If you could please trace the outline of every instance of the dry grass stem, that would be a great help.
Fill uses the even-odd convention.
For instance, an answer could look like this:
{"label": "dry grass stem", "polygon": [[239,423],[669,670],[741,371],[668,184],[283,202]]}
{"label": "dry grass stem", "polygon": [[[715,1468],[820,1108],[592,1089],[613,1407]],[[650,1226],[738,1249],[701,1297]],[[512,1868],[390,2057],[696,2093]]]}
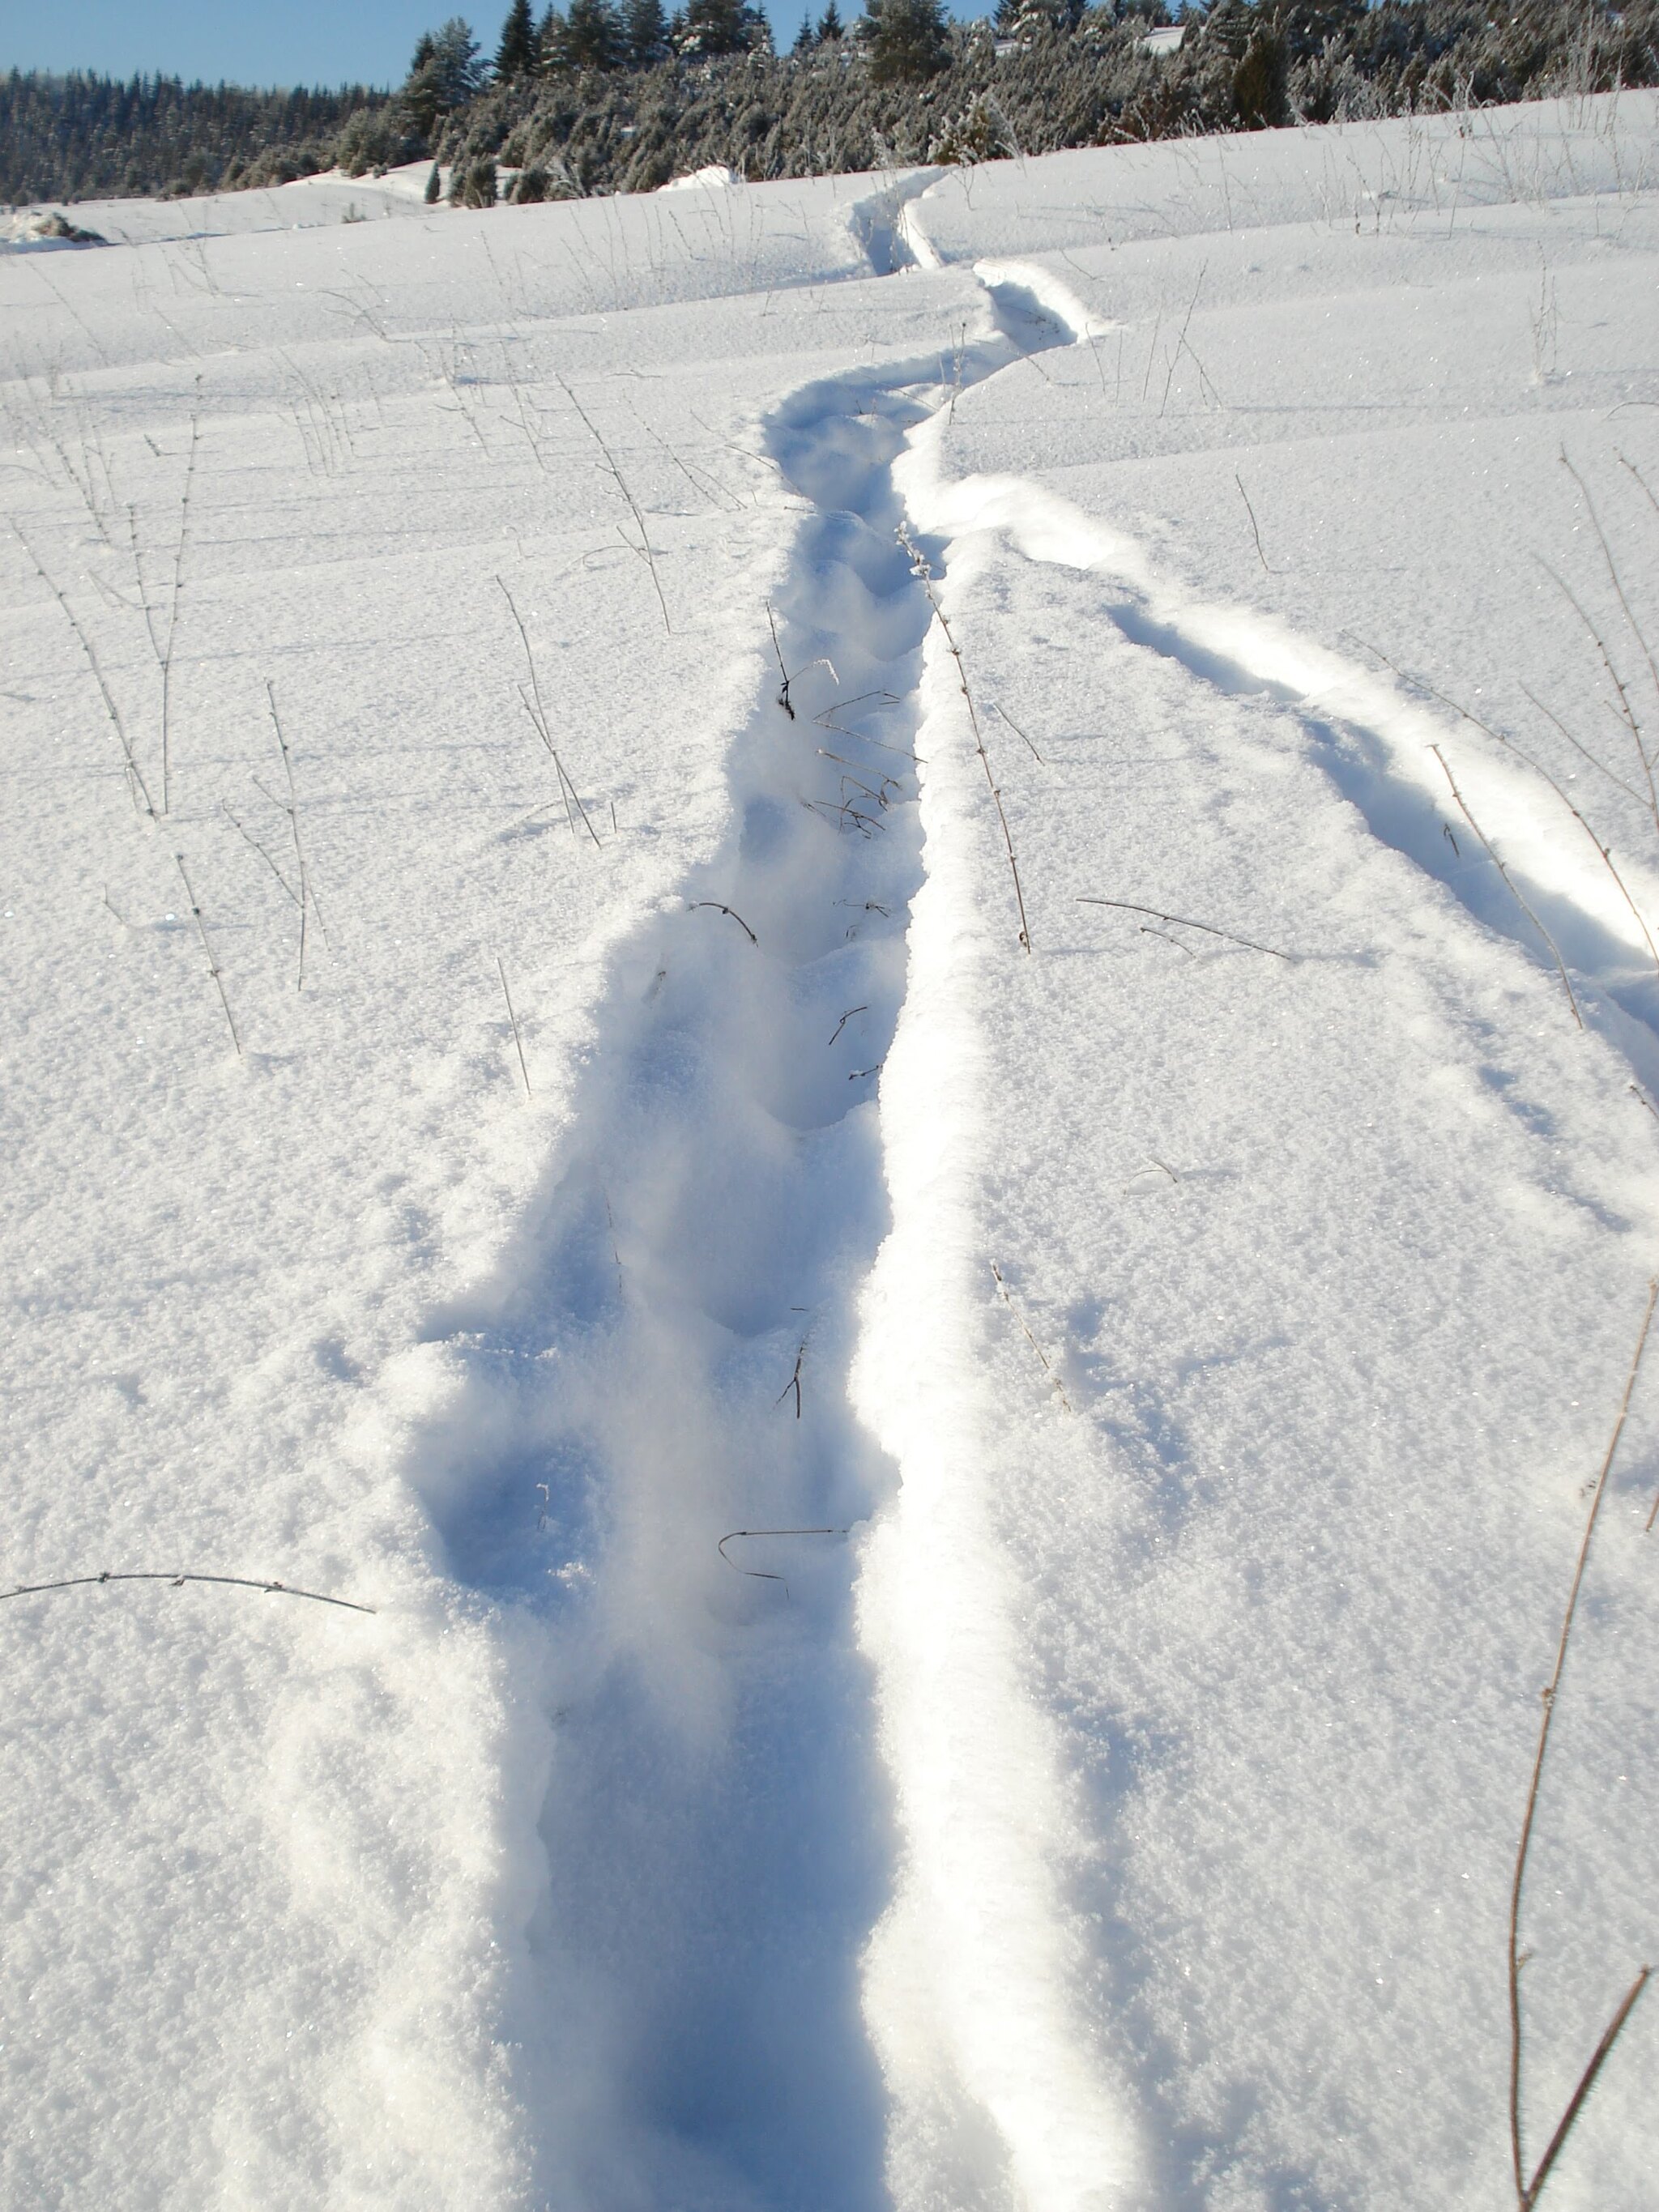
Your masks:
{"label": "dry grass stem", "polygon": [[989,1263],[998,1288],[1007,1308],[1018,1322],[1042,1365],[1049,1381],[1068,1413],[1074,1412],[1060,1378],[1019,1310],[1015,1304],[996,1262]]}
{"label": "dry grass stem", "polygon": [[[1228,942],[1293,963],[1296,957],[1208,924],[1188,918],[1177,916],[1143,905],[1094,896],[1079,895],[1076,902],[1094,904],[1128,912],[1150,915],[1155,920],[1181,927],[1190,927]],[[1143,933],[1163,935],[1163,932],[1151,931]]]}
{"label": "dry grass stem", "polygon": [[1019,872],[1000,792],[994,775],[959,647],[938,597],[931,566],[904,525],[900,526],[896,536],[910,559],[912,572],[918,577],[957,668],[960,692],[965,703],[978,754],[1001,830],[1014,888],[1019,920],[1018,942],[1029,956],[1032,948]]}
{"label": "dry grass stem", "polygon": [[1470,812],[1439,745],[1430,746],[1443,769],[1456,804],[1493,863],[1512,896],[1546,943],[1557,966],[1577,1026],[1583,1030],[1583,1020],[1562,955],[1547,928],[1516,885],[1504,863]]}
{"label": "dry grass stem", "polygon": [[1615,1423],[1597,1476],[1581,1540],[1550,1680],[1542,1692],[1540,1729],[1514,1866],[1508,1919],[1507,1966],[1510,2027],[1509,2120],[1513,2175],[1518,2212],[1531,2212],[1581,2106],[1649,1975],[1644,1966],[1595,2051],[1530,2183],[1526,2178],[1521,2117],[1522,2045],[1520,1918],[1527,1868],[1546,1756],[1592,1538],[1642,1363],[1659,1293],[1658,1278],[1649,1284],[1647,1303]]}
{"label": "dry grass stem", "polygon": [[199,439],[198,416],[191,415],[191,439],[181,501],[179,532],[176,544],[166,636],[161,656],[161,811],[164,816],[169,811],[171,759],[170,726],[173,661],[183,580],[184,563],[189,530],[190,509]]}
{"label": "dry grass stem", "polygon": [[113,1583],[162,1582],[175,1589],[188,1583],[204,1583],[255,1589],[265,1594],[278,1594],[374,1615],[378,1608],[342,1598],[298,1589],[273,1579],[252,1578],[188,1571],[136,1571],[121,1572],[107,1571],[35,1585],[21,1586],[0,1593],[0,1602],[20,1597]]}
{"label": "dry grass stem", "polygon": [[19,524],[14,520],[11,526],[40,579],[57,601],[78,643],[96,684],[122,752],[131,799],[136,811],[156,819],[156,811],[118,707],[89,639],[60,587],[52,577]]}
{"label": "dry grass stem", "polygon": [[207,934],[204,918],[189,879],[183,854],[176,852],[175,860],[186,892],[191,911],[196,923],[210,973],[216,985],[238,1058],[244,1056],[242,1045],[228,998],[222,973],[214,957]]}
{"label": "dry grass stem", "polygon": [[690,902],[689,911],[708,908],[718,911],[736,921],[749,938],[752,945],[758,945],[758,939],[754,931],[736,911],[722,902],[711,899]]}
{"label": "dry grass stem", "polygon": [[498,954],[497,967],[528,1102],[532,1094],[520,1028],[513,1004],[502,961]]}
{"label": "dry grass stem", "polygon": [[629,508],[639,536],[636,545],[618,526],[624,544],[646,562],[667,634],[672,635],[672,626],[643,514],[606,441],[563,377],[555,379],[599,448],[604,465]]}

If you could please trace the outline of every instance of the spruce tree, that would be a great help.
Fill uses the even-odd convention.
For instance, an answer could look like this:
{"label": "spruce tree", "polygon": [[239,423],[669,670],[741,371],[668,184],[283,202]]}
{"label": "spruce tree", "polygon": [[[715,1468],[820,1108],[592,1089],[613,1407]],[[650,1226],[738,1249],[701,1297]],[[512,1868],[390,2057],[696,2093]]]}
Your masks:
{"label": "spruce tree", "polygon": [[566,27],[564,18],[556,5],[550,5],[542,18],[537,33],[538,68],[542,74],[550,73],[562,67],[565,60],[564,41]]}
{"label": "spruce tree", "polygon": [[536,28],[529,0],[513,0],[502,27],[495,64],[496,81],[505,84],[535,73],[538,60]]}
{"label": "spruce tree", "polygon": [[812,52],[817,44],[817,38],[810,15],[803,19],[791,49],[792,55],[805,58]]}
{"label": "spruce tree", "polygon": [[659,0],[629,0],[624,18],[624,41],[627,63],[632,69],[643,70],[654,67],[666,58],[670,52],[669,29]]}
{"label": "spruce tree", "polygon": [[697,58],[753,51],[770,51],[770,28],[762,10],[740,0],[688,0],[678,42],[681,52]]}
{"label": "spruce tree", "polygon": [[941,0],[868,0],[861,29],[869,55],[871,79],[878,84],[931,77],[948,64],[949,51]]}
{"label": "spruce tree", "polygon": [[571,0],[563,34],[564,57],[568,66],[606,70],[619,66],[623,58],[624,38],[621,21],[611,0]]}
{"label": "spruce tree", "polygon": [[821,44],[839,42],[843,34],[843,25],[835,0],[829,0],[817,25],[817,40]]}

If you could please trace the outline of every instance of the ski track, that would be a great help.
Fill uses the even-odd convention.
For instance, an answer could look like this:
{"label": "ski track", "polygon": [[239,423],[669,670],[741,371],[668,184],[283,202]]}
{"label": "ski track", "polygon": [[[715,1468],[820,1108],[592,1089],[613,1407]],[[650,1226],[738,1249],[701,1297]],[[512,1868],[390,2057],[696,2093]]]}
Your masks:
{"label": "ski track", "polygon": [[[551,1777],[535,1824],[544,1875],[524,1888],[512,2025],[544,2160],[536,2202],[627,2209],[872,2205],[1074,2212],[1138,2202],[1135,2123],[1097,2064],[1072,1985],[1080,1966],[1051,1840],[1062,1825],[1059,1743],[1023,1686],[1007,1571],[950,1446],[980,1384],[952,1368],[951,1317],[964,1291],[945,1162],[977,1066],[971,1013],[951,1003],[956,858],[923,849],[916,764],[931,610],[895,534],[907,514],[939,575],[963,542],[1001,532],[1023,556],[1101,574],[1121,635],[1219,691],[1268,693],[1298,715],[1316,757],[1370,826],[1489,925],[1544,952],[1489,861],[1450,852],[1431,744],[1455,732],[1394,686],[1254,611],[1198,605],[1159,580],[1135,542],[1025,479],[943,477],[937,448],[952,392],[937,359],[813,382],[772,417],[770,453],[812,507],[773,611],[781,665],[728,755],[732,828],[724,849],[616,960],[559,1159],[492,1283],[431,1321],[450,1389],[415,1447],[411,1470],[461,1582],[538,1625],[538,1693],[552,1716]],[[1455,757],[1517,878],[1564,948],[1589,1018],[1651,1075],[1659,1005],[1633,921],[1589,864],[1563,863],[1528,778],[1458,744]],[[982,263],[988,326],[959,349],[961,386],[1104,329],[1045,268]],[[915,207],[932,170],[857,204],[849,221],[877,271],[939,265]],[[882,1139],[876,1083],[890,1048],[912,1135]]]}

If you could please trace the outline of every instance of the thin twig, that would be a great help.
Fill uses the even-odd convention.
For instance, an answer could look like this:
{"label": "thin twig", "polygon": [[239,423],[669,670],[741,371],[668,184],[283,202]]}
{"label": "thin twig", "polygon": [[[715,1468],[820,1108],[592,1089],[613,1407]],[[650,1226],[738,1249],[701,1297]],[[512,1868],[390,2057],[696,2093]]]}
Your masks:
{"label": "thin twig", "polygon": [[[1469,711],[1455,698],[1423,680],[1406,675],[1405,680],[1419,684],[1420,688],[1515,755],[1543,780],[1562,801],[1589,837],[1629,908],[1646,943],[1656,966],[1659,970],[1659,949],[1632,894],[1613,861],[1611,853],[1567,792],[1546,768],[1505,733]],[[1443,826],[1455,854],[1457,848],[1448,824]],[[1640,797],[1626,786],[1632,797]]]}
{"label": "thin twig", "polygon": [[498,954],[497,966],[525,1085],[527,1101],[532,1094],[519,1025],[514,1008],[502,961]]}
{"label": "thin twig", "polygon": [[1578,486],[1592,522],[1607,571],[1626,618],[1644,653],[1656,693],[1659,695],[1659,667],[1645,635],[1631,607],[1604,529],[1587,485],[1563,447],[1559,457]]}
{"label": "thin twig", "polygon": [[138,1571],[118,1572],[107,1571],[37,1585],[21,1586],[0,1593],[0,1602],[20,1597],[105,1583],[146,1581],[164,1582],[175,1588],[193,1583],[252,1589],[268,1594],[279,1594],[374,1615],[379,1608],[335,1596],[297,1589],[276,1580],[259,1579],[193,1571]]}
{"label": "thin twig", "polygon": [[633,550],[646,561],[664,621],[665,632],[672,635],[672,623],[643,515],[603,436],[563,377],[555,377],[574,410],[599,446],[605,465],[629,509],[641,541],[635,547],[623,537]]}
{"label": "thin twig", "polygon": [[295,847],[300,885],[300,929],[296,990],[303,990],[311,896],[307,862],[301,832],[296,793],[290,753],[281,723],[272,684],[268,678],[265,686],[271,720],[284,770],[289,794],[288,812]]}
{"label": "thin twig", "polygon": [[730,1559],[726,1549],[727,1544],[738,1539],[828,1536],[849,1534],[845,1527],[815,1527],[749,1529],[734,1529],[720,1539],[717,1548],[722,1559],[733,1571],[751,1578],[774,1580],[783,1585],[787,1597],[789,1589],[786,1577],[779,1572],[742,1568]]}
{"label": "thin twig", "polygon": [[175,860],[189,900],[191,913],[195,920],[210,973],[215,982],[239,1059],[244,1056],[242,1045],[230,1007],[222,973],[214,957],[208,938],[201,909],[196,900],[186,871],[183,854],[175,853]]}
{"label": "thin twig", "polygon": [[1259,559],[1265,573],[1272,576],[1275,572],[1267,561],[1255,514],[1242,481],[1242,477],[1236,471],[1235,480],[1249,514]]}
{"label": "thin twig", "polygon": [[1542,937],[1555,962],[1577,1025],[1583,1030],[1584,1024],[1562,955],[1545,926],[1517,888],[1501,860],[1468,809],[1449,767],[1438,744],[1430,746],[1441,763],[1457,805],[1487,853],[1517,904]]}
{"label": "thin twig", "polygon": [[936,592],[931,566],[902,523],[896,534],[909,557],[913,574],[918,577],[957,667],[960,690],[965,703],[978,754],[1000,823],[1015,890],[1019,922],[1018,942],[1029,956],[1032,949],[1019,872],[1001,794],[994,775],[968,680],[963,657]]}
{"label": "thin twig", "polygon": [[199,436],[199,419],[193,412],[191,418],[191,441],[181,501],[179,535],[176,545],[166,640],[161,656],[161,811],[164,817],[169,811],[170,783],[170,710],[173,647],[178,623],[185,555],[188,535],[190,507]]}
{"label": "thin twig", "polygon": [[1610,653],[1598,629],[1571,588],[1549,564],[1534,556],[1574,609],[1594,642],[1618,696],[1620,713],[1631,734],[1647,782],[1649,808],[1655,822],[1656,829],[1659,829],[1659,789],[1656,789],[1653,769],[1627,690],[1611,658]]}
{"label": "thin twig", "polygon": [[766,606],[771,637],[781,680],[777,702],[791,720],[796,720],[795,709],[790,699],[791,679],[783,658],[773,610],[769,600]]}
{"label": "thin twig", "polygon": [[119,711],[88,637],[60,587],[47,572],[41,559],[15,520],[12,518],[12,528],[33,565],[38,576],[55,598],[77,641],[93,674],[122,750],[134,810],[156,819],[156,811]]}
{"label": "thin twig", "polygon": [[505,599],[520,637],[529,672],[535,702],[533,710],[526,701],[526,708],[548,750],[552,752],[553,745],[548,718],[541,697],[535,662],[525,626],[511,592],[498,573],[495,579]]}
{"label": "thin twig", "polygon": [[1046,766],[1046,763],[1030,737],[999,702],[993,702],[992,708],[1022,739],[1038,764]]}
{"label": "thin twig", "polygon": [[728,906],[720,902],[712,900],[702,900],[690,902],[689,909],[710,908],[720,912],[738,923],[753,945],[758,945],[758,939],[755,933],[742,917]]}
{"label": "thin twig", "polygon": [[1579,1549],[1549,1684],[1542,1692],[1540,1724],[1514,1867],[1508,1921],[1507,1958],[1510,2042],[1509,2094],[1509,2118],[1513,2174],[1519,2212],[1529,2212],[1594,2076],[1647,1978],[1645,1967],[1595,2057],[1530,2185],[1526,2183],[1521,2124],[1522,2024],[1520,1988],[1519,1923],[1525,1876],[1545,1759],[1591,1540],[1638,1377],[1659,1294],[1659,1278],[1648,1285],[1648,1300],[1619,1411],[1594,1490]]}
{"label": "thin twig", "polygon": [[802,1395],[800,1376],[807,1340],[803,1339],[798,1348],[793,1370],[788,1382],[775,1401],[774,1405],[781,1405],[793,1390],[795,1404],[795,1418],[798,1422],[802,1419]]}
{"label": "thin twig", "polygon": [[1018,1323],[1067,1412],[1074,1412],[1061,1382],[1019,1310],[1015,1304],[996,1262],[990,1263],[992,1273],[1005,1303]]}
{"label": "thin twig", "polygon": [[1151,915],[1156,920],[1179,926],[1193,927],[1225,940],[1292,963],[1297,957],[1193,919],[1177,916],[1135,903],[1081,894],[1075,902],[1091,903],[1117,909]]}
{"label": "thin twig", "polygon": [[232,811],[227,801],[221,799],[222,809],[244,841],[260,857],[289,898],[296,906],[301,904],[300,897],[268,852],[246,830],[241,822]]}
{"label": "thin twig", "polygon": [[842,1015],[827,1044],[831,1047],[835,1044],[848,1020],[854,1015],[869,1010],[867,1005],[861,1005],[849,1009]]}
{"label": "thin twig", "polygon": [[1644,1964],[1622,2001],[1596,2047],[1536,2171],[1523,2200],[1523,2212],[1528,2212],[1536,2203],[1546,2180],[1588,2094],[1650,1976],[1651,1967]]}

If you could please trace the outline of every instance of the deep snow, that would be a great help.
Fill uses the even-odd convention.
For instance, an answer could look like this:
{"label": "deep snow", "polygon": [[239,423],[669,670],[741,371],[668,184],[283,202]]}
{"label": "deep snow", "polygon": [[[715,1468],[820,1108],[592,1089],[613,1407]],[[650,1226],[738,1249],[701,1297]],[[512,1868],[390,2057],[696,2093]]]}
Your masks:
{"label": "deep snow", "polygon": [[[240,1589],[120,1583],[4,1601],[3,2192],[17,2203],[875,2207],[922,2212],[1510,2204],[1504,1911],[1539,1710],[1577,1540],[1659,1249],[1659,818],[1646,779],[1659,713],[1654,101],[1615,100],[923,173],[473,215],[424,210],[410,177],[74,216],[124,244],[0,256],[5,413],[7,1396],[4,1587],[141,1567],[244,1575],[361,1601],[372,1617]],[[1524,1920],[1525,2138],[1534,2160],[1654,1931],[1656,1401],[1642,1379],[1597,1538],[1547,1771]],[[1545,2201],[1635,2212],[1653,2166],[1650,1997],[1604,2069]],[[1030,930],[1027,953],[977,728],[1008,823]]]}

